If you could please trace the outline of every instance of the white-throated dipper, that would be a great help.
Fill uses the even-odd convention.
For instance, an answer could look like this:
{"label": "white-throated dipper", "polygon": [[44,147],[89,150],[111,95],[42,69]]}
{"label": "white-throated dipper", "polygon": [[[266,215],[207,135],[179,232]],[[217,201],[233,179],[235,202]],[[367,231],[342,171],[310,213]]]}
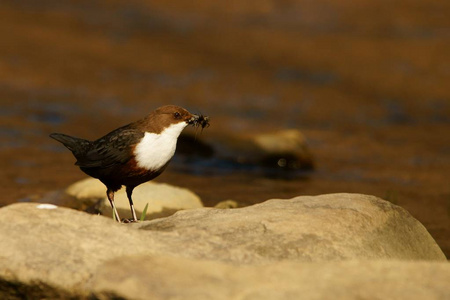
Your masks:
{"label": "white-throated dipper", "polygon": [[169,105],[158,108],[142,119],[119,128],[94,141],[90,141],[58,133],[53,133],[49,136],[60,142],[71,151],[77,160],[75,164],[79,166],[81,170],[90,176],[97,178],[106,186],[107,190],[106,194],[114,212],[115,218],[120,222],[119,216],[114,203],[114,193],[125,185],[133,220],[137,221],[132,199],[132,192],[135,187],[156,177],[162,173],[173,156],[176,148],[177,139],[184,128],[188,125],[199,126],[203,128],[209,126],[209,118],[205,116],[192,114],[185,109],[174,105]]}

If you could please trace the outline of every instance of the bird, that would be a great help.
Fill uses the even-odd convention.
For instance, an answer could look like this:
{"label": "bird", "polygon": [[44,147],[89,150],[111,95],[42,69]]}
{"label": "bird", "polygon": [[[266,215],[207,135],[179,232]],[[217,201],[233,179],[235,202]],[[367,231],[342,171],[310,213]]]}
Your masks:
{"label": "bird", "polygon": [[76,159],[75,163],[83,172],[92,177],[99,179],[106,186],[106,194],[111,206],[116,220],[121,223],[119,215],[114,202],[114,193],[125,186],[132,216],[132,220],[124,219],[124,222],[138,222],[132,198],[133,189],[143,183],[151,180],[158,176],[164,171],[174,154],[178,137],[186,126],[191,125],[204,128],[209,126],[209,117],[201,115],[195,115],[183,108],[175,105],[166,105],[156,109],[142,119],[116,129],[96,140],[92,141],[59,133],[53,133],[49,136],[61,143],[70,150]]}

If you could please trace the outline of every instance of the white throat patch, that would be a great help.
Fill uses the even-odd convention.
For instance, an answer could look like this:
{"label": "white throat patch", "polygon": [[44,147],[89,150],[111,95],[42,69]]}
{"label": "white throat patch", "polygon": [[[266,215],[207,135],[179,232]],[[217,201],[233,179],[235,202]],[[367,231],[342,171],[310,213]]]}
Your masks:
{"label": "white throat patch", "polygon": [[187,122],[178,122],[180,123],[170,125],[159,134],[146,132],[145,135],[137,145],[134,152],[137,166],[149,170],[157,170],[164,166],[173,156],[176,148],[177,139],[182,131],[187,126]]}

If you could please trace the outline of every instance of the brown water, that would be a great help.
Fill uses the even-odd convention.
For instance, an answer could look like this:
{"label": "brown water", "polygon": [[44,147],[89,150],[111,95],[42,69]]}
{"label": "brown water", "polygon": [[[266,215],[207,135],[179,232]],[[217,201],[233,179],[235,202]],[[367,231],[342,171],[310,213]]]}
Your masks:
{"label": "brown water", "polygon": [[201,196],[207,206],[226,199],[235,199],[243,206],[267,199],[340,192],[373,194],[391,201],[403,207],[424,224],[446,253],[450,254],[450,2],[433,0],[424,2],[401,0],[392,5],[390,1],[368,0],[357,3],[353,1],[230,1],[219,3],[212,1],[171,2],[129,1],[49,1],[2,1],[0,5],[0,122],[1,204],[40,200],[86,176],[73,165],[74,159],[68,151],[49,138],[48,134],[55,131],[91,139],[97,138],[119,126],[140,118],[158,106],[171,103],[211,116],[212,124],[201,136],[206,139],[225,133],[261,132],[290,128],[300,128],[307,137],[316,162],[316,169],[289,180],[268,176],[265,169],[238,168],[225,162],[207,163],[186,163],[179,156],[158,180],[189,188]]}

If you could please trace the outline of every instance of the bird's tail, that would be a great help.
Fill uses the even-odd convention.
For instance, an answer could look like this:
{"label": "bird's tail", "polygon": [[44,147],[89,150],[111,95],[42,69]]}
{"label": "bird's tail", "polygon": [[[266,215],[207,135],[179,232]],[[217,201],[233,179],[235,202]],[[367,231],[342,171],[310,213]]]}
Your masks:
{"label": "bird's tail", "polygon": [[59,133],[51,133],[50,137],[60,142],[73,153],[76,158],[77,158],[87,152],[90,147],[91,143],[90,141],[83,139]]}

